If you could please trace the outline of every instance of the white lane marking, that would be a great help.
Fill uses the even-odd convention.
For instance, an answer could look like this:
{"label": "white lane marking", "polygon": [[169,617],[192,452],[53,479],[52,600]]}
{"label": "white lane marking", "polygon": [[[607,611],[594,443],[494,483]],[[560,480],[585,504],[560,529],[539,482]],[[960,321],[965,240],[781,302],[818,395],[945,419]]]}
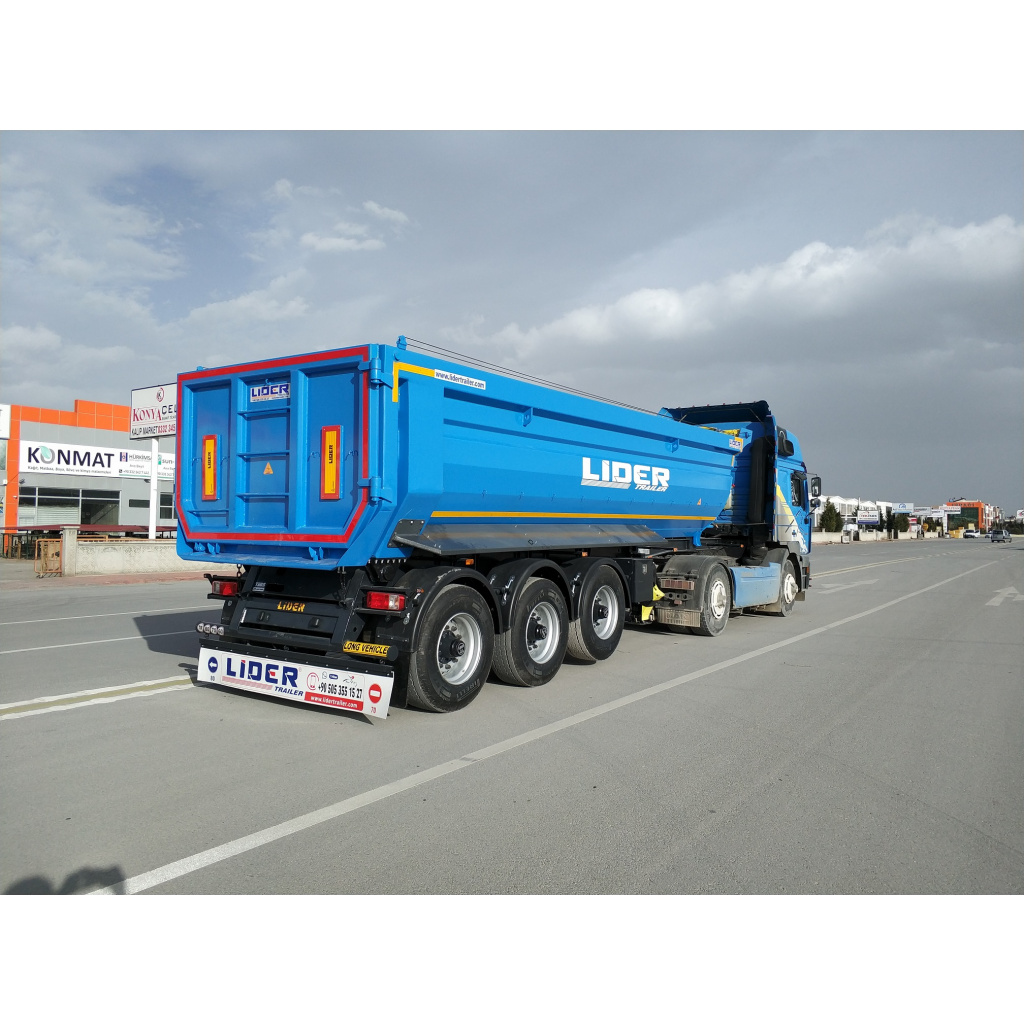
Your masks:
{"label": "white lane marking", "polygon": [[89,700],[32,709],[0,716],[0,722],[54,712],[70,710],[99,704],[110,703],[133,698],[153,695],[193,688],[193,683],[189,681],[181,684],[131,692]]}
{"label": "white lane marking", "polygon": [[48,650],[88,645],[137,640],[175,635],[183,635],[196,632],[194,628],[189,630],[131,636],[127,637],[96,640],[17,649],[13,649],[0,651],[0,655]]}
{"label": "white lane marking", "polygon": [[189,606],[185,607],[179,607],[133,611],[102,613],[88,615],[56,617],[32,620],[21,620],[5,622],[0,622],[0,626],[6,626],[26,624],[35,624],[86,619],[92,619],[100,617],[108,617],[128,615],[145,615],[181,611],[195,611],[206,610],[206,606]]}
{"label": "white lane marking", "polygon": [[153,686],[184,679],[180,674],[176,676],[104,687],[71,692],[63,694],[26,699],[10,703],[0,704],[0,711],[13,707],[18,707],[33,704],[43,704],[95,695],[101,695],[114,694],[120,691],[149,686]]}
{"label": "white lane marking", "polygon": [[284,822],[129,878],[117,887],[95,889],[92,894],[112,895],[138,893],[379,802],[480,762],[703,677],[743,663],[889,608],[997,563],[989,562],[908,594],[828,624],[642,690],[488,746],[471,753]]}
{"label": "white lane marking", "polygon": [[821,577],[861,570],[863,569],[913,560],[920,560],[927,557],[940,557],[938,556],[913,556],[910,557],[872,563],[856,566],[822,572],[812,572],[812,580],[817,579]]}
{"label": "white lane marking", "polygon": [[996,591],[996,596],[986,602],[986,606],[1000,606],[1003,601],[1010,598],[1014,601],[1024,601],[1024,595],[1020,594],[1015,587],[1010,586]]}
{"label": "white lane marking", "polygon": [[876,579],[858,581],[846,584],[822,584],[820,592],[826,594],[866,585],[873,585],[879,581]]}
{"label": "white lane marking", "polygon": [[863,580],[847,584],[822,584],[820,590],[821,593],[827,594],[860,586],[871,585],[877,583],[877,579]]}

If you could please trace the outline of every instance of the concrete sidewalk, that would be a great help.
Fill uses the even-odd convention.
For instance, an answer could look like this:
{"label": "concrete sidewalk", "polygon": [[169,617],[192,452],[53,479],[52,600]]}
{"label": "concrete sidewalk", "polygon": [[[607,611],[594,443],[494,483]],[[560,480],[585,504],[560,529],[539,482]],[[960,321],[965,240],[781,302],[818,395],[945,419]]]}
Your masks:
{"label": "concrete sidewalk", "polygon": [[[0,558],[0,587],[3,591],[20,590],[59,589],[70,587],[185,581],[203,579],[204,571],[173,572],[38,578],[35,574],[33,560]],[[224,566],[225,574],[230,575],[231,566]]]}

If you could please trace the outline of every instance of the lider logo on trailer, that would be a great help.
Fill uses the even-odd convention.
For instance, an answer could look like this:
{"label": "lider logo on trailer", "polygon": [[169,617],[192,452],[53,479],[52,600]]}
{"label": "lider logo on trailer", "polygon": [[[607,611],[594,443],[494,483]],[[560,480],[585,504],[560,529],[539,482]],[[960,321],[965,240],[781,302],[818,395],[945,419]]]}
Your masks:
{"label": "lider logo on trailer", "polygon": [[250,402],[257,402],[279,400],[287,400],[290,396],[290,382],[280,382],[278,383],[259,385],[254,385],[250,387]]}
{"label": "lider logo on trailer", "polygon": [[643,491],[665,492],[669,487],[670,472],[669,468],[599,459],[600,470],[593,466],[590,458],[583,457],[582,462],[582,472],[581,485],[620,489],[632,488]]}

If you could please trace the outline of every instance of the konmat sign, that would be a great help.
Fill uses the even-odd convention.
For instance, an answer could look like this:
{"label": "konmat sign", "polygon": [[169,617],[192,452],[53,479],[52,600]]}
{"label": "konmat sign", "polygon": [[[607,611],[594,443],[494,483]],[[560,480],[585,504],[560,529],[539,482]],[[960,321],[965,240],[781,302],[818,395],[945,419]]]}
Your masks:
{"label": "konmat sign", "polygon": [[[151,477],[152,453],[142,450],[20,440],[19,471],[25,473],[38,473],[95,477],[146,478]],[[169,453],[157,453],[157,478],[170,480],[174,478],[175,456]]]}
{"label": "konmat sign", "polygon": [[164,385],[131,390],[131,399],[130,438],[154,438],[162,436],[172,436],[176,434],[177,407],[176,402],[176,384]]}

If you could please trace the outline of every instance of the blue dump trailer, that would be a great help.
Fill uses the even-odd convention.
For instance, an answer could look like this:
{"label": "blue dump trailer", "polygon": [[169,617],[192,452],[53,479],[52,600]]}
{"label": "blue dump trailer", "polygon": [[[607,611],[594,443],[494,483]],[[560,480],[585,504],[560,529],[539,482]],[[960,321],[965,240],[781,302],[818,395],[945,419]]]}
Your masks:
{"label": "blue dump trailer", "polygon": [[472,701],[491,672],[508,683],[531,686],[549,682],[567,655],[586,663],[608,658],[616,650],[624,625],[714,636],[742,609],[788,615],[810,585],[810,514],[821,488],[817,477],[809,481],[797,439],[778,426],[766,402],[643,411],[558,387],[399,338],[397,345],[368,345],[184,373],[178,377],[177,548],[181,558],[224,563],[235,571],[210,575],[212,598],[223,602],[219,621],[201,623],[200,679],[240,689],[385,717],[390,706],[453,711]]}

